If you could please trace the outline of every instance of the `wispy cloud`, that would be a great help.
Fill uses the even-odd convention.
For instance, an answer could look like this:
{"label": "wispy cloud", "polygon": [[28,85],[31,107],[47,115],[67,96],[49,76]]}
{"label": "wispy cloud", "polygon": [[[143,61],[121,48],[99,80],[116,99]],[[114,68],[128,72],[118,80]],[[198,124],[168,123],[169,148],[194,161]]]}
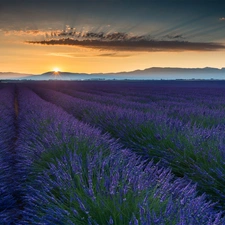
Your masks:
{"label": "wispy cloud", "polygon": [[142,51],[147,52],[154,51],[213,51],[223,49],[225,49],[225,46],[219,43],[209,42],[192,42],[180,40],[176,40],[183,37],[180,35],[170,36],[166,37],[172,40],[161,40],[152,38],[148,35],[149,36],[141,35],[133,35],[125,33],[117,32],[111,33],[107,33],[99,32],[101,33],[89,32],[80,32],[73,31],[69,32],[52,33],[50,38],[45,40],[39,41],[26,41],[30,44],[55,45],[67,45],[81,47],[92,48],[101,50],[122,51]]}
{"label": "wispy cloud", "polygon": [[97,55],[95,56],[104,57],[129,57],[132,55],[130,54],[122,54],[117,52],[114,52],[110,53],[105,53]]}
{"label": "wispy cloud", "polygon": [[106,33],[102,32],[96,32],[81,30],[83,31],[77,31],[76,28],[67,27],[65,30],[61,31],[52,31],[50,36],[52,39],[55,38],[70,38],[76,40],[92,40],[111,41],[115,41],[134,40],[132,41],[143,39],[148,39],[149,37],[150,36],[140,35],[136,35],[120,32],[110,32]]}
{"label": "wispy cloud", "polygon": [[222,17],[218,19],[221,21],[225,21],[225,17]]}
{"label": "wispy cloud", "polygon": [[113,52],[98,54],[90,54],[86,55],[88,54],[72,53],[58,52],[56,53],[49,53],[46,55],[51,56],[61,57],[72,58],[85,58],[89,57],[87,58],[94,57],[127,57],[131,56],[131,54],[127,54],[118,52]]}

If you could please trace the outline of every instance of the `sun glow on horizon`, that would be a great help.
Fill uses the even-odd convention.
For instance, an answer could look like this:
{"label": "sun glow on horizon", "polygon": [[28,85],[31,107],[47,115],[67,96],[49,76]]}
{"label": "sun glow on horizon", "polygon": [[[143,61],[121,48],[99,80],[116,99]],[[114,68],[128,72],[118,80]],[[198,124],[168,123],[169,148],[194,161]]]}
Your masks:
{"label": "sun glow on horizon", "polygon": [[57,67],[56,66],[53,70],[55,74],[56,73],[60,72],[60,69]]}

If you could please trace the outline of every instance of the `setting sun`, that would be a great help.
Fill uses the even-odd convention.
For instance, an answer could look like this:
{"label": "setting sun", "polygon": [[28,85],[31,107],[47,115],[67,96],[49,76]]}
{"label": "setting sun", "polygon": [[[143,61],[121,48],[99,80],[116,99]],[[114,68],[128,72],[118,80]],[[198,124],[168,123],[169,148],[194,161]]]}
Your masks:
{"label": "setting sun", "polygon": [[60,69],[56,67],[56,68],[53,69],[54,72],[57,73],[61,70]]}

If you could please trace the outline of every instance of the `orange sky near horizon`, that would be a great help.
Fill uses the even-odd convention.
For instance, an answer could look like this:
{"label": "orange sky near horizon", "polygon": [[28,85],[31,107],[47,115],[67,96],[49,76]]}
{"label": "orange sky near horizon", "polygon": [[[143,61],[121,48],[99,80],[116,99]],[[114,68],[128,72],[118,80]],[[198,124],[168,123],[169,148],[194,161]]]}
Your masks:
{"label": "orange sky near horizon", "polygon": [[194,68],[212,67],[221,68],[225,66],[224,60],[225,56],[225,52],[224,50],[209,52],[198,52],[194,51],[176,52],[117,52],[117,53],[105,50],[99,50],[69,46],[53,46],[31,45],[20,43],[16,43],[10,46],[10,43],[6,43],[1,51],[0,60],[0,68],[1,72],[15,72],[33,74],[40,74],[48,71],[52,71],[56,66],[61,71],[81,73],[105,73],[112,72],[131,71],[141,69],[141,70],[152,67],[171,67]]}

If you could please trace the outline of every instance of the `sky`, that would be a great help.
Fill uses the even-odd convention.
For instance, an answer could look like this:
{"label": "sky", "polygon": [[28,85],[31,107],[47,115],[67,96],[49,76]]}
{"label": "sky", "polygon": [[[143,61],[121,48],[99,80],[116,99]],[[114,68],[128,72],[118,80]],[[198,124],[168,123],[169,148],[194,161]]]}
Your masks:
{"label": "sky", "polygon": [[59,1],[55,0],[0,0],[0,72],[13,72],[39,74],[48,71],[56,70],[83,73],[100,73],[128,71],[153,67],[165,67],[196,68],[211,67],[220,68],[225,67],[225,2],[217,0],[141,0],[135,1],[129,0],[65,0]]}

